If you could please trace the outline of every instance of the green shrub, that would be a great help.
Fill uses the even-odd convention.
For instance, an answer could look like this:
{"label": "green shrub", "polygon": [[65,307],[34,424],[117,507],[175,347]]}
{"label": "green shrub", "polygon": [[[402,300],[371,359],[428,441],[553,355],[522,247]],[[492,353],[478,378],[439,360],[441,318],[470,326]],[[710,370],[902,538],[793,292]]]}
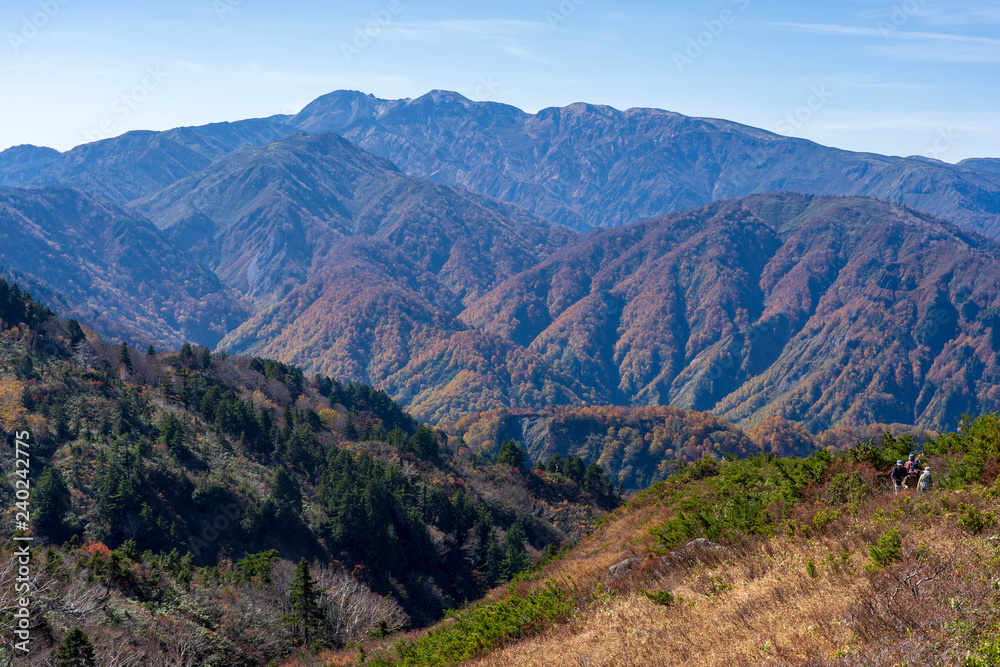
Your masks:
{"label": "green shrub", "polygon": [[857,506],[873,493],[872,487],[864,481],[859,473],[855,472],[850,474],[842,473],[835,476],[828,487],[828,498],[831,503],[837,505],[849,504]]}
{"label": "green shrub", "polygon": [[874,569],[880,569],[885,567],[892,563],[901,559],[902,551],[902,544],[900,532],[894,529],[881,534],[876,543],[870,546],[869,551],[870,556]]}
{"label": "green shrub", "polygon": [[388,667],[392,665],[435,666],[452,665],[489,651],[505,643],[539,633],[547,624],[563,621],[571,616],[575,608],[570,592],[549,581],[544,589],[533,591],[525,597],[511,597],[478,605],[457,613],[448,614],[454,621],[432,631],[418,640],[396,642],[387,653],[371,656],[366,664],[377,667]]}
{"label": "green shrub", "polygon": [[716,460],[705,455],[703,458],[691,462],[686,465],[682,473],[693,480],[702,479],[715,476],[719,474],[719,466]]}
{"label": "green shrub", "polygon": [[663,606],[668,606],[680,602],[681,598],[669,592],[660,590],[662,591],[644,591],[644,594],[652,603]]}
{"label": "green shrub", "polygon": [[693,515],[686,515],[681,511],[676,517],[669,519],[650,529],[650,533],[657,539],[659,548],[666,550],[670,549],[689,539],[696,537],[705,533],[710,526],[709,520],[700,513]]}
{"label": "green shrub", "polygon": [[809,576],[814,579],[818,577],[819,575],[814,559],[811,557],[807,559],[806,567],[806,571]]}
{"label": "green shrub", "polygon": [[1000,664],[1000,639],[994,635],[991,639],[983,639],[981,642],[974,655],[970,655],[966,656],[962,663],[962,667],[993,667]]}
{"label": "green shrub", "polygon": [[823,532],[828,525],[840,517],[841,513],[839,509],[827,508],[822,508],[814,516],[812,522],[813,527],[819,532]]}
{"label": "green shrub", "polygon": [[993,513],[988,511],[984,512],[979,511],[975,506],[960,503],[959,508],[960,514],[958,520],[958,526],[974,534],[979,534],[984,530],[992,527],[997,524],[997,518]]}

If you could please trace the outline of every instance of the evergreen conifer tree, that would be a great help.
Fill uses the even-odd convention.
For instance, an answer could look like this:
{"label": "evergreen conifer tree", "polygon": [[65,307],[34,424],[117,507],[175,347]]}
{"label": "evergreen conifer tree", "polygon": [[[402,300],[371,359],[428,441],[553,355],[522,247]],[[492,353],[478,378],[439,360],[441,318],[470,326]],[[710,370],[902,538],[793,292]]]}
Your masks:
{"label": "evergreen conifer tree", "polygon": [[273,476],[271,482],[271,495],[275,502],[277,509],[277,519],[285,521],[302,511],[302,496],[299,484],[283,467],[279,466]]}
{"label": "evergreen conifer tree", "polygon": [[318,626],[319,622],[322,618],[322,610],[319,604],[323,591],[316,588],[316,581],[311,578],[308,562],[303,557],[296,568],[289,590],[289,600],[293,611],[284,618],[285,622],[301,629],[305,646],[309,647],[310,630]]}
{"label": "evergreen conifer tree", "polygon": [[75,348],[80,342],[84,341],[86,337],[79,323],[74,319],[70,319],[67,324],[67,333],[71,348]]}
{"label": "evergreen conifer tree", "polygon": [[59,648],[56,658],[56,667],[96,667],[97,663],[94,648],[87,635],[77,626],[68,632]]}
{"label": "evergreen conifer tree", "polygon": [[506,553],[503,562],[502,568],[505,578],[510,578],[529,568],[530,560],[525,549],[526,537],[522,525],[518,519],[507,532],[504,545]]}
{"label": "evergreen conifer tree", "polygon": [[36,528],[41,532],[52,539],[61,540],[64,527],[64,516],[71,509],[70,491],[58,469],[49,466],[40,477],[33,495],[33,510],[32,517]]}
{"label": "evergreen conifer tree", "polygon": [[119,349],[119,360],[120,364],[125,366],[125,367],[131,374],[134,369],[130,354],[129,353],[127,343],[123,342],[122,343]]}

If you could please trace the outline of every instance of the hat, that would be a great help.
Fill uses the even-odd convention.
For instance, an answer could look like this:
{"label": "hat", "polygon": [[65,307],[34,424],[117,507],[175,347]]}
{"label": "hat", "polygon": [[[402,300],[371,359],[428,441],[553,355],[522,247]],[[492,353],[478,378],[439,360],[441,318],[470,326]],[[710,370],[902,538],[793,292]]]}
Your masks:
{"label": "hat", "polygon": [[910,459],[908,460],[914,460],[915,456],[915,455],[911,453],[908,458]]}
{"label": "hat", "polygon": [[897,461],[896,465],[899,466],[903,465],[903,464],[902,460],[897,460]]}

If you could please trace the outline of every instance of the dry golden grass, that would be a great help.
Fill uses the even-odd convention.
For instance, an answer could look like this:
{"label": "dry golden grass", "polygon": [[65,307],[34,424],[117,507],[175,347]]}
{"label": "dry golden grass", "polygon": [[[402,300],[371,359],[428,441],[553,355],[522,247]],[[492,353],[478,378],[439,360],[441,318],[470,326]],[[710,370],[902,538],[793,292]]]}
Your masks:
{"label": "dry golden grass", "polygon": [[[622,514],[545,571],[545,576],[575,583],[588,601],[577,617],[542,634],[464,664],[477,667],[592,666],[622,667],[656,665],[889,665],[958,664],[992,622],[999,550],[995,531],[974,536],[956,526],[955,508],[960,500],[986,506],[979,494],[939,492],[930,495],[878,496],[861,508],[857,517],[842,517],[813,539],[783,536],[741,546],[725,557],[664,558],[648,553],[648,528],[667,515],[666,507],[649,505]],[[882,531],[899,527],[903,536],[903,559],[878,572],[866,571],[870,546]],[[628,557],[645,558],[641,567],[604,589],[607,568]],[[682,600],[666,607],[652,603],[643,592],[661,590],[680,596]],[[810,574],[807,564],[811,557],[816,569]]]}

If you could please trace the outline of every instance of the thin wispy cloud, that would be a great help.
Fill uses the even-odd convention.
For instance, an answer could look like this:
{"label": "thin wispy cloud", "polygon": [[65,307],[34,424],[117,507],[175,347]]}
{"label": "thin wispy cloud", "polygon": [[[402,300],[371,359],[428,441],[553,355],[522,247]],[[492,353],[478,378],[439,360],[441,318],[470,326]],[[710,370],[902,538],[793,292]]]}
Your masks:
{"label": "thin wispy cloud", "polygon": [[900,61],[926,61],[948,63],[985,63],[1000,62],[1000,38],[935,32],[894,30],[888,33],[879,27],[862,27],[831,24],[795,23],[773,23],[777,27],[812,34],[836,35],[877,40],[882,44],[870,46],[869,51],[874,54]]}
{"label": "thin wispy cloud", "polygon": [[[792,23],[773,23],[774,26],[815,34],[827,34],[864,37],[871,37],[883,39],[887,36],[882,29],[875,27],[861,27],[830,24]],[[984,45],[1000,47],[1000,39],[996,38],[945,33],[912,31],[900,31],[891,31],[891,37],[898,39],[941,41],[949,42]]]}
{"label": "thin wispy cloud", "polygon": [[978,25],[986,23],[1000,23],[1000,7],[992,5],[989,6],[967,7],[950,7],[932,6],[921,12],[921,16],[929,23],[940,25],[950,25],[955,26]]}
{"label": "thin wispy cloud", "polygon": [[528,61],[544,64],[551,64],[551,61],[543,57],[533,54],[523,47],[519,46],[507,45],[509,46],[502,46],[501,50],[505,52]]}
{"label": "thin wispy cloud", "polygon": [[936,92],[946,90],[947,86],[935,83],[892,81],[885,81],[876,74],[844,74],[833,77],[830,81],[831,87],[838,90],[850,89],[893,92],[898,93]]}
{"label": "thin wispy cloud", "polygon": [[924,61],[971,64],[1000,62],[1000,45],[990,45],[959,43],[951,45],[935,44],[894,44],[873,48],[873,52],[878,53],[896,60],[917,62]]}
{"label": "thin wispy cloud", "polygon": [[448,41],[456,37],[477,38],[499,38],[522,37],[549,32],[550,28],[546,23],[519,20],[497,19],[485,19],[483,20],[458,20],[415,22],[401,22],[386,29],[386,36],[426,41]]}

